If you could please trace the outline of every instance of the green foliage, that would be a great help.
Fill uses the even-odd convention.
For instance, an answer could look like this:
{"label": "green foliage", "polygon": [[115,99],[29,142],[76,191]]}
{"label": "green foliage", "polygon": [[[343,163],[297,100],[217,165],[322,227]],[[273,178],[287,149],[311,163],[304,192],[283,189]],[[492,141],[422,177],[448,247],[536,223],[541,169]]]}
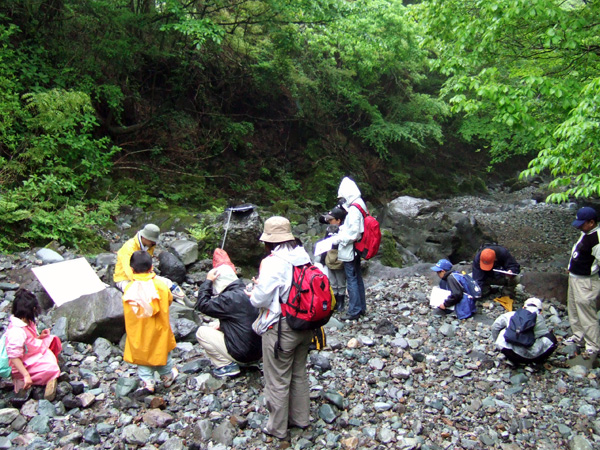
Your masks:
{"label": "green foliage", "polygon": [[403,267],[403,261],[402,256],[399,252],[397,248],[396,242],[391,232],[387,230],[383,230],[382,234],[382,238],[380,250],[381,254],[381,263],[386,266],[393,267]]}
{"label": "green foliage", "polygon": [[[599,2],[540,0],[533,1],[519,0],[454,1],[430,0],[416,7],[417,15],[428,25],[424,46],[434,53],[433,67],[448,76],[442,93],[450,100],[453,111],[466,115],[462,131],[465,136],[482,138],[490,143],[490,151],[497,162],[516,154],[537,155],[522,176],[527,177],[548,170],[555,177],[552,186],[563,190],[548,197],[549,201],[566,201],[570,196],[585,197],[598,195],[600,188],[600,168],[596,162],[600,145],[597,107],[600,72],[600,41]],[[469,17],[468,27],[464,22],[464,17]]]}

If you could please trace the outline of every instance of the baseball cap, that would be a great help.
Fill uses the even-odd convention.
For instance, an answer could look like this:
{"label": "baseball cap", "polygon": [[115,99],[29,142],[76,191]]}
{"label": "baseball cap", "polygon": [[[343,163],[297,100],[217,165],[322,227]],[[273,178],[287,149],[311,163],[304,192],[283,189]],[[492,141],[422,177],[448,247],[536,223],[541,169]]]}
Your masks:
{"label": "baseball cap", "polygon": [[489,271],[493,269],[494,264],[496,256],[495,251],[489,248],[486,248],[481,252],[480,257],[480,266],[481,270],[485,271]]}
{"label": "baseball cap", "polygon": [[586,222],[589,220],[597,220],[597,215],[596,210],[590,207],[582,207],[577,211],[576,220],[572,221],[572,226],[579,228]]}
{"label": "baseball cap", "polygon": [[437,272],[444,271],[448,271],[452,269],[452,264],[449,260],[445,259],[440,259],[436,264],[436,265],[431,267],[431,270]]}
{"label": "baseball cap", "polygon": [[541,312],[542,310],[542,303],[540,299],[533,297],[528,299],[527,299],[524,304],[525,307],[531,306],[536,308],[537,310]]}

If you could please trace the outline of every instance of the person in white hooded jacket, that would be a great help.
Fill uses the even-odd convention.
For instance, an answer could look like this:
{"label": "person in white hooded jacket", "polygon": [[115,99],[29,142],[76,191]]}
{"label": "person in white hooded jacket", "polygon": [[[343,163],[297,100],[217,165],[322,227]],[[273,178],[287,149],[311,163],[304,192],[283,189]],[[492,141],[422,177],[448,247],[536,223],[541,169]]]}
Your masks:
{"label": "person in white hooded jacket", "polygon": [[[254,332],[262,336],[263,370],[265,382],[265,395],[269,417],[264,433],[280,439],[287,439],[289,426],[305,428],[309,425],[310,402],[308,377],[306,363],[313,334],[312,330],[298,331],[291,329],[284,317],[279,321],[281,313],[280,302],[287,302],[293,278],[293,266],[300,266],[311,262],[309,255],[297,242],[291,231],[289,219],[275,215],[264,223],[264,231],[260,238],[265,244],[268,254],[261,262],[258,279],[250,295],[250,301],[254,307],[259,308],[259,314],[253,325]],[[278,355],[275,354],[279,326],[281,325]]]}
{"label": "person in white hooded jacket", "polygon": [[348,302],[348,309],[346,315],[342,316],[341,320],[356,320],[366,313],[366,306],[365,289],[360,267],[360,256],[354,248],[354,244],[361,239],[364,231],[364,219],[360,209],[352,204],[357,203],[367,212],[366,205],[362,199],[360,190],[354,181],[348,177],[344,177],[341,182],[338,191],[339,204],[347,210],[348,214],[335,239],[335,243],[339,244],[338,251],[338,260],[343,262],[347,280]]}

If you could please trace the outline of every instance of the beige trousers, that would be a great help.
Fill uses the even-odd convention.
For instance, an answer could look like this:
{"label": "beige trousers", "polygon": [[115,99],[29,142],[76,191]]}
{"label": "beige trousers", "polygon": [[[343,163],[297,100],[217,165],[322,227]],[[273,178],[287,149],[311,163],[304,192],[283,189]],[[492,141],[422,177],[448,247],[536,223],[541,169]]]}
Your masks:
{"label": "beige trousers", "polygon": [[572,332],[580,340],[585,339],[586,349],[596,351],[600,351],[600,327],[597,316],[596,299],[600,291],[600,279],[597,275],[589,277],[578,277],[570,276],[568,284],[568,310],[569,320]]}
{"label": "beige trousers", "polygon": [[309,348],[313,334],[312,330],[302,331],[295,331],[290,328],[284,318],[281,322],[282,327],[279,357],[275,360],[274,349],[277,339],[278,322],[262,336],[263,362],[263,370],[265,381],[265,395],[269,417],[266,432],[281,439],[287,438],[288,425],[293,426],[305,427],[309,425],[310,400],[309,395],[309,385],[306,365]]}
{"label": "beige trousers", "polygon": [[199,343],[203,348],[214,366],[218,369],[236,361],[229,354],[226,347],[224,335],[221,331],[209,326],[202,326],[197,330],[196,337]]}

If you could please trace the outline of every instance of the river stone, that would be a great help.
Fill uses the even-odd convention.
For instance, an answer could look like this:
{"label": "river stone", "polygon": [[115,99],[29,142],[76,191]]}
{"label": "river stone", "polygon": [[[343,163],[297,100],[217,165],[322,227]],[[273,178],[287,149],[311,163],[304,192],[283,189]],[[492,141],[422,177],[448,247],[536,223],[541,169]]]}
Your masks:
{"label": "river stone", "polygon": [[170,424],[175,420],[172,415],[159,409],[152,409],[145,413],[142,417],[145,424],[151,427],[158,428],[164,428]]}
{"label": "river stone", "polygon": [[181,262],[186,266],[192,264],[198,260],[198,243],[183,239],[172,241],[169,247],[169,250],[178,257]]}
{"label": "river stone", "polygon": [[441,334],[447,337],[451,337],[454,336],[454,328],[451,324],[445,323],[440,327],[439,331]]}
{"label": "river stone", "polygon": [[100,267],[104,267],[112,265],[116,265],[117,261],[117,255],[114,253],[101,253],[96,256],[95,261],[95,265],[99,266]]}
{"label": "river stone", "polygon": [[38,414],[43,415],[45,415],[49,417],[54,417],[58,414],[57,413],[55,406],[50,402],[48,400],[42,399],[43,400],[39,400],[38,404],[37,409]]}
{"label": "river stone", "polygon": [[589,371],[590,370],[586,367],[582,365],[576,365],[567,370],[567,372],[571,377],[578,378],[582,378],[586,377]]}
{"label": "river stone", "polygon": [[583,436],[579,435],[575,435],[569,444],[569,449],[572,450],[592,450],[593,448],[589,441]]}
{"label": "river stone", "polygon": [[97,293],[86,295],[62,305],[55,309],[51,315],[54,323],[62,317],[67,318],[68,326],[68,336],[69,340],[88,343],[92,343],[99,337],[103,337],[116,344],[125,332],[122,298],[122,292],[110,287]]}
{"label": "river stone", "polygon": [[203,440],[207,441],[211,439],[213,430],[213,425],[211,421],[207,419],[203,419],[196,423],[195,427],[197,428]]}
{"label": "river stone", "polygon": [[50,431],[49,421],[50,423],[50,417],[48,416],[37,415],[30,420],[27,426],[27,431],[38,434],[44,434]]}
{"label": "river stone", "polygon": [[236,429],[228,420],[224,420],[214,429],[212,435],[212,439],[217,442],[226,446],[231,446],[234,438],[236,434]]}
{"label": "river stone", "polygon": [[94,341],[93,346],[93,350],[97,357],[100,362],[107,360],[110,356],[112,352],[112,346],[111,342],[104,338],[100,337]]}
{"label": "river stone", "polygon": [[369,366],[371,369],[378,370],[378,371],[382,370],[385,364],[384,364],[383,360],[382,360],[378,358],[373,358],[369,360]]}
{"label": "river stone", "polygon": [[27,425],[27,421],[23,415],[19,415],[10,425],[13,430],[16,431],[21,431]]}
{"label": "river stone", "polygon": [[522,373],[514,375],[510,378],[510,382],[514,385],[527,383],[528,379],[529,379],[528,376]]}
{"label": "river stone", "polygon": [[114,424],[111,424],[103,422],[96,425],[96,429],[99,434],[103,436],[109,435],[113,433],[115,429],[116,428]]}
{"label": "river stone", "polygon": [[322,371],[331,370],[332,366],[329,360],[326,356],[321,353],[311,353],[309,357],[311,364],[315,367]]}
{"label": "river stone", "polygon": [[322,392],[322,396],[327,400],[332,403],[338,408],[341,410],[344,409],[344,398],[342,395],[335,391],[331,390],[327,390]]}
{"label": "river stone", "polygon": [[199,358],[188,362],[183,365],[180,370],[183,373],[189,374],[201,372],[205,368],[210,366],[210,360],[207,358]]}
{"label": "river stone", "polygon": [[210,374],[206,373],[195,377],[196,385],[196,389],[201,392],[207,394],[212,393],[216,391],[222,387],[225,382],[221,379],[216,379]]}
{"label": "river stone", "polygon": [[587,404],[583,404],[579,407],[578,411],[580,414],[585,415],[591,417],[595,417],[596,415],[596,409],[591,405]]}
{"label": "river stone", "polygon": [[377,402],[373,403],[373,408],[374,408],[376,412],[382,412],[387,411],[391,409],[393,405],[389,404],[391,403],[381,402]]}
{"label": "river stone", "polygon": [[129,395],[129,394],[137,389],[139,382],[137,378],[130,377],[126,378],[121,376],[117,381],[115,388],[115,395],[118,397],[125,397]]}
{"label": "river stone", "polygon": [[82,437],[84,441],[85,442],[89,444],[95,445],[100,444],[101,440],[100,434],[96,429],[92,427],[88,427],[83,433]]}
{"label": "river stone", "polygon": [[59,446],[64,447],[70,444],[77,444],[81,441],[82,437],[82,433],[78,432],[74,432],[60,438],[58,442]]}
{"label": "river stone", "polygon": [[5,426],[10,425],[19,415],[20,414],[18,409],[14,408],[2,408],[4,409],[0,409],[0,425]]}
{"label": "river stone", "polygon": [[123,440],[129,444],[141,446],[146,444],[150,436],[150,431],[145,427],[139,427],[136,425],[127,425],[123,430],[121,436]]}
{"label": "river stone", "polygon": [[180,284],[185,281],[186,273],[186,268],[182,261],[175,255],[167,251],[162,251],[158,257],[159,261],[158,270],[160,271],[160,275],[167,278],[175,283]]}
{"label": "river stone", "polygon": [[398,347],[403,349],[407,349],[409,345],[407,340],[405,338],[401,337],[397,338],[396,338],[391,342],[391,346],[394,347]]}
{"label": "river stone", "polygon": [[83,393],[78,395],[77,397],[80,402],[81,406],[81,407],[85,408],[93,404],[96,400],[95,395],[89,392],[85,392]]}
{"label": "river stone", "polygon": [[337,416],[333,408],[328,404],[324,404],[319,407],[318,412],[319,417],[326,422],[330,424],[334,422]]}
{"label": "river stone", "polygon": [[175,320],[175,323],[171,322],[171,327],[175,337],[178,342],[181,341],[195,342],[196,338],[195,336],[198,326],[195,322],[186,318],[179,318]]}
{"label": "river stone", "polygon": [[166,440],[159,448],[161,450],[183,450],[188,447],[185,447],[183,441],[177,437],[173,437],[171,438]]}
{"label": "river stone", "polygon": [[47,248],[43,248],[36,252],[36,256],[41,259],[44,264],[50,264],[64,261],[64,257],[59,254],[53,250]]}

